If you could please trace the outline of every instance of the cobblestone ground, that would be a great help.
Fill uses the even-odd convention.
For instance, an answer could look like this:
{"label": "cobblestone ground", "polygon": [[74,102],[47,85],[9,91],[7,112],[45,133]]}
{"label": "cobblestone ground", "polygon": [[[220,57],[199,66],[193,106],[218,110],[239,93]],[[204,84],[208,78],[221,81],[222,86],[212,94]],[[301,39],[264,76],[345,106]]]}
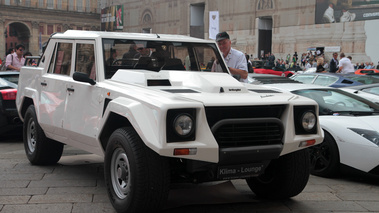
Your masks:
{"label": "cobblestone ground", "polygon": [[[55,166],[32,166],[28,161],[25,155],[23,145],[20,137],[0,138],[0,213],[26,213],[30,212],[47,213],[81,213],[85,212],[98,213],[111,213],[115,212],[110,204],[105,190],[101,158],[66,146],[62,160]],[[229,182],[221,182],[213,185],[205,184],[198,186],[191,186],[177,187],[171,190],[169,200],[162,213],[190,212],[205,213],[256,213],[263,212],[267,213],[296,212],[341,212],[379,212],[379,178],[373,178],[344,174],[343,176],[333,179],[328,179],[312,176],[305,190],[299,195],[291,199],[279,201],[258,200],[248,188],[244,181],[240,180]]]}

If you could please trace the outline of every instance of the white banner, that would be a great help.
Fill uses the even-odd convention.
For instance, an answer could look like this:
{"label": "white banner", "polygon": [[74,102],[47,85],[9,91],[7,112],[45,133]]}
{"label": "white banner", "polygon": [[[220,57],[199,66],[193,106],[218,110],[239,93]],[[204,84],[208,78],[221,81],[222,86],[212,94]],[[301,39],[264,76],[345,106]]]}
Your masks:
{"label": "white banner", "polygon": [[212,39],[216,39],[217,32],[218,34],[219,32],[219,12],[217,11],[210,11],[209,14],[209,38]]}

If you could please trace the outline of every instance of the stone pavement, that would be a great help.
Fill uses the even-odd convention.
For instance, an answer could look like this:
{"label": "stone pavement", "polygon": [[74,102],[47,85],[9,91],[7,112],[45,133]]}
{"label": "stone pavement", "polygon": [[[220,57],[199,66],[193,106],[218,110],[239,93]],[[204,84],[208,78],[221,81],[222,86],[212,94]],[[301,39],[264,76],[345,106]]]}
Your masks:
{"label": "stone pavement", "polygon": [[[66,146],[62,160],[56,166],[32,166],[26,158],[21,139],[8,139],[0,138],[0,213],[27,213],[32,212],[45,213],[83,213],[87,212],[94,213],[115,213],[109,202],[104,184],[103,169],[100,158]],[[349,213],[366,212],[379,212],[379,178],[345,176],[344,178],[328,179],[312,176],[305,190],[299,195],[291,199],[279,201],[258,200],[242,180],[232,181],[234,186],[228,182],[224,182],[214,185],[206,184],[194,187],[185,186],[181,189],[175,188],[170,191],[170,197],[166,208],[161,213],[192,212],[203,213],[238,213],[247,212],[251,213],[312,212],[320,213],[329,212]]]}

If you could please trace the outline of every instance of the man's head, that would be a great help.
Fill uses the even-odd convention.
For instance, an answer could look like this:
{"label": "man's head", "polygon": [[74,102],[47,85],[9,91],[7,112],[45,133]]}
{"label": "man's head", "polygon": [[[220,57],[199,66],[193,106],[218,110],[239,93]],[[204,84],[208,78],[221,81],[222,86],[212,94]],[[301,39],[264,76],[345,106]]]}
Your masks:
{"label": "man's head", "polygon": [[337,59],[338,55],[338,53],[336,52],[333,53],[333,58],[336,59]]}
{"label": "man's head", "polygon": [[231,48],[231,42],[230,37],[227,32],[221,32],[216,35],[216,41],[221,52],[223,53],[224,57],[228,54]]}
{"label": "man's head", "polygon": [[17,54],[17,55],[22,56],[23,54],[24,49],[25,51],[25,46],[21,44],[20,44],[18,45],[17,45],[15,49]]}
{"label": "man's head", "polygon": [[340,54],[340,58],[344,58],[345,56],[345,55],[342,51]]}

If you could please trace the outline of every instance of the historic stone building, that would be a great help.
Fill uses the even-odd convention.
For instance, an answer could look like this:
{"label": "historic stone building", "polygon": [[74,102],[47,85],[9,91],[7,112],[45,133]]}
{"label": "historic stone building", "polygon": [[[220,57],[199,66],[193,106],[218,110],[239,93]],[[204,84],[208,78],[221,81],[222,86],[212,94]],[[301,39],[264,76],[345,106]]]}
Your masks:
{"label": "historic stone building", "polygon": [[[122,31],[180,34],[209,39],[210,13],[216,11],[218,15],[219,31],[228,31],[231,36],[233,47],[257,57],[262,53],[273,52],[278,58],[283,58],[288,54],[293,55],[295,51],[299,54],[318,49],[324,52],[326,57],[330,58],[333,51],[343,52],[353,57],[353,62],[361,62],[372,61],[376,64],[379,59],[379,52],[375,50],[379,45],[379,41],[376,37],[378,30],[379,6],[379,0],[364,1],[360,0],[238,0],[234,1],[228,0],[113,0],[108,2],[106,6],[124,5],[124,26]],[[333,18],[328,20],[329,4],[333,4],[332,13]]]}
{"label": "historic stone building", "polygon": [[18,44],[22,44],[26,47],[26,51],[30,51],[34,55],[38,55],[42,44],[47,41],[51,34],[55,32],[63,32],[69,29],[86,30],[100,30],[100,9],[105,1],[95,0],[0,0],[0,56],[2,59],[7,49],[15,47]]}

